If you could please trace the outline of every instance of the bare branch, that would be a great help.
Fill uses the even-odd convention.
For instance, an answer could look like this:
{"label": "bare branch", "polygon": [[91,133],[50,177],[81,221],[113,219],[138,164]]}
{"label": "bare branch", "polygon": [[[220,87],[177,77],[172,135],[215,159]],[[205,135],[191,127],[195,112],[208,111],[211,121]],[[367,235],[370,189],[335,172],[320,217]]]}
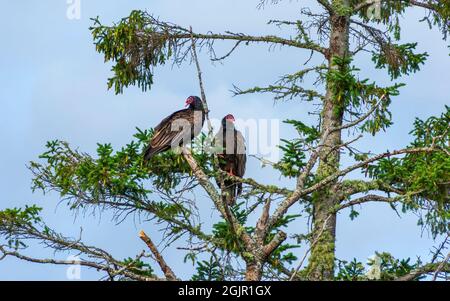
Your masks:
{"label": "bare branch", "polygon": [[371,202],[395,203],[401,201],[402,197],[397,197],[393,198],[387,197],[371,194],[368,195],[364,196],[363,196],[353,200],[345,204],[341,205],[337,208],[336,207],[335,212],[339,211],[352,206],[364,203]]}
{"label": "bare branch", "polygon": [[331,14],[333,13],[333,9],[331,5],[328,0],[317,0],[317,2],[321,5]]}
{"label": "bare branch", "polygon": [[425,264],[425,265],[414,270],[407,274],[396,279],[394,280],[397,281],[411,281],[422,275],[430,274],[431,273],[435,273],[435,271],[439,269],[440,272],[449,273],[450,273],[450,264],[444,261],[442,262]]}
{"label": "bare branch", "polygon": [[[205,34],[192,32],[188,29],[177,25],[161,21],[156,19],[147,13],[148,25],[154,27],[154,31],[150,34],[153,35],[159,40],[162,36],[167,36],[173,41],[177,41],[178,46],[183,46],[186,40],[192,38],[204,41],[209,41],[210,43],[216,40],[226,40],[250,43],[259,43],[274,44],[284,46],[289,46],[304,49],[315,51],[324,54],[328,51],[323,47],[310,41],[304,43],[291,39],[287,39],[273,35],[261,36],[255,36],[238,33],[226,32],[222,34],[209,33]],[[139,35],[143,38],[148,38],[146,31],[142,31]]]}
{"label": "bare branch", "polygon": [[259,219],[256,225],[255,232],[255,236],[258,242],[262,244],[264,243],[264,240],[267,234],[267,223],[269,216],[270,206],[271,202],[270,198],[267,198],[263,210]]}
{"label": "bare branch", "polygon": [[262,191],[287,196],[293,193],[293,191],[286,188],[280,187],[273,185],[266,185],[256,182],[254,179],[250,178],[242,178],[231,175],[221,170],[216,171],[227,179],[231,179],[253,187],[253,188],[258,189]]}
{"label": "bare branch", "polygon": [[167,264],[155,245],[154,244],[150,238],[146,235],[144,231],[140,230],[139,237],[144,241],[151,251],[165,276],[168,280],[177,280],[177,278],[172,270]]}
{"label": "bare branch", "polygon": [[340,131],[341,130],[350,128],[355,126],[359,124],[369,117],[378,107],[385,98],[387,96],[385,95],[386,94],[382,95],[376,104],[365,114],[356,120],[347,124],[337,127],[331,130],[330,132]]}
{"label": "bare branch", "polygon": [[344,199],[356,194],[364,192],[368,192],[372,190],[376,190],[385,192],[390,193],[395,193],[400,195],[404,194],[404,191],[391,186],[387,184],[380,180],[367,181],[361,180],[345,180],[339,184],[339,191],[341,191],[340,199]]}
{"label": "bare branch", "polygon": [[[419,1],[413,0],[399,0],[404,2],[408,1],[408,2],[411,6],[415,6],[428,9],[429,10],[435,11],[435,7],[427,3]],[[354,7],[354,11],[358,11],[365,8],[370,6],[374,4],[378,1],[381,1],[379,0],[367,0],[360,3]],[[385,0],[380,0],[383,1],[387,1]]]}
{"label": "bare branch", "polygon": [[443,270],[445,265],[449,262],[450,258],[450,252],[449,252],[444,260],[444,261],[441,262],[437,268],[434,273],[432,281],[433,280],[434,282],[437,278],[439,273]]}
{"label": "bare branch", "polygon": [[237,48],[242,41],[237,41],[230,51],[228,52],[224,55],[220,57],[216,57],[212,58],[212,61],[220,61],[225,59],[231,55]]}
{"label": "bare branch", "polygon": [[287,236],[283,231],[280,231],[276,233],[274,237],[268,244],[263,247],[263,251],[266,258],[277,248],[286,240]]}
{"label": "bare branch", "polygon": [[197,54],[195,42],[194,37],[192,30],[192,26],[190,29],[190,35],[192,46],[191,45],[193,59],[196,65],[197,71],[200,90],[205,113],[205,115],[208,125],[209,135],[212,135],[213,130],[211,122],[209,118],[209,110],[204,89],[204,87],[202,77],[202,73],[199,62]]}

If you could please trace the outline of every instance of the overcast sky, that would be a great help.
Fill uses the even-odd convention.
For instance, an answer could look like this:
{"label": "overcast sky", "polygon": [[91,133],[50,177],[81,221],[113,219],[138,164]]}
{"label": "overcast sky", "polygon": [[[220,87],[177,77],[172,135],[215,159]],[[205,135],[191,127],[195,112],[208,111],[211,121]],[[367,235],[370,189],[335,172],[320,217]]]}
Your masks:
{"label": "overcast sky", "polygon": [[[301,5],[307,5],[312,1],[284,1],[280,4],[256,10],[257,1],[198,1],[164,0],[141,1],[81,0],[81,18],[70,20],[67,16],[68,3],[64,0],[30,1],[3,1],[0,16],[0,35],[2,39],[0,54],[0,105],[0,134],[2,145],[0,152],[0,209],[35,203],[44,208],[43,218],[51,227],[69,236],[77,236],[82,226],[84,242],[107,249],[118,258],[133,257],[145,248],[136,233],[142,228],[156,240],[161,236],[154,224],[140,224],[131,219],[117,226],[111,220],[111,216],[107,211],[101,216],[73,216],[55,194],[41,195],[30,191],[31,174],[25,165],[43,152],[46,141],[54,139],[65,140],[82,151],[93,153],[97,143],[111,142],[115,148],[131,141],[136,127],[147,128],[153,126],[170,113],[181,108],[187,95],[199,94],[194,67],[186,64],[179,68],[169,64],[156,69],[155,83],[151,91],[144,93],[137,88],[129,88],[121,95],[117,96],[105,86],[110,74],[110,65],[103,62],[103,57],[95,51],[90,33],[91,17],[100,16],[102,21],[108,24],[128,15],[134,9],[145,9],[162,19],[187,26],[192,25],[195,31],[233,31],[254,34],[284,34],[280,29],[265,24],[270,19],[296,20]],[[233,98],[229,91],[234,83],[243,87],[270,84],[280,76],[300,69],[310,53],[295,49],[269,49],[263,45],[251,47],[242,47],[223,64],[211,64],[206,53],[200,54],[212,117],[220,118],[227,113],[233,113],[237,118],[274,119],[282,120],[292,118],[309,121],[314,120],[307,114],[311,106],[296,101],[274,104],[270,95],[251,95]],[[447,47],[440,34],[417,21],[423,16],[423,11],[411,12],[402,20],[404,41],[419,42],[419,50],[428,52],[430,57],[421,72],[402,79],[407,85],[395,99],[391,107],[395,124],[386,132],[360,141],[365,150],[382,151],[407,145],[412,138],[408,135],[415,117],[425,118],[442,113],[445,104],[449,104],[449,86],[450,66]],[[421,256],[426,259],[432,246],[436,243],[416,225],[417,217],[410,214],[400,218],[386,205],[365,205],[356,220],[350,222],[347,211],[339,215],[337,231],[337,258],[350,260],[354,257],[363,262],[376,251],[388,251],[398,258]],[[9,258],[0,262],[0,280],[66,280],[66,268],[25,263]],[[192,274],[192,266],[183,262],[181,253],[170,248],[163,252],[166,259],[178,275],[185,278]],[[247,170],[249,176],[266,183],[280,182],[277,174],[262,168],[251,158]],[[365,56],[355,62],[362,68],[362,77],[371,77],[383,85],[391,82],[384,72],[375,72]],[[39,257],[52,257],[54,253],[34,244],[27,254]],[[211,215],[212,203],[200,204],[206,219],[218,220],[216,214]],[[82,280],[98,279],[102,275],[82,267]],[[281,124],[280,137],[293,137],[293,130]],[[218,44],[218,52],[225,53],[232,44]],[[300,249],[297,255],[301,257],[305,249]],[[282,185],[293,185],[285,180]],[[64,259],[68,254],[57,255]]]}

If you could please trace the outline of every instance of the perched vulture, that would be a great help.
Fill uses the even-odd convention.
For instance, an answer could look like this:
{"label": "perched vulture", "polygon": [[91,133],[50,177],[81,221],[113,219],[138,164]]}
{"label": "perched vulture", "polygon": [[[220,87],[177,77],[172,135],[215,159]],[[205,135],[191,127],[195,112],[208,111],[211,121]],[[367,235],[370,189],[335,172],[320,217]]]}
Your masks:
{"label": "perched vulture", "polygon": [[[214,144],[216,148],[219,161],[219,165],[220,169],[233,176],[242,178],[245,172],[246,164],[246,149],[244,137],[238,130],[236,130],[234,125],[235,119],[233,115],[229,114],[222,119],[221,127],[219,130],[214,139]],[[234,205],[236,201],[237,196],[239,196],[242,191],[242,183],[235,180],[227,179],[224,180],[225,192],[224,201],[229,205]],[[219,187],[222,184],[218,183]]]}
{"label": "perched vulture", "polygon": [[175,112],[161,121],[154,129],[154,133],[149,144],[145,150],[144,157],[144,161],[147,161],[155,155],[170,149],[172,147],[184,145],[188,143],[201,132],[205,117],[203,106],[203,104],[200,98],[196,96],[191,96],[186,99],[186,104],[187,108]]}

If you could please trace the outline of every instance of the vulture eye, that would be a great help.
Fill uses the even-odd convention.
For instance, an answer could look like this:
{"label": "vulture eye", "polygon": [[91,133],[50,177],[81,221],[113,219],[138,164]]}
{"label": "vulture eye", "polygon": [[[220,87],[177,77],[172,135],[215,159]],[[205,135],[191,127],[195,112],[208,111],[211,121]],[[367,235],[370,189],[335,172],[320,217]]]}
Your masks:
{"label": "vulture eye", "polygon": [[186,107],[187,106],[193,103],[194,102],[194,98],[192,97],[188,97],[186,100],[185,105],[186,103]]}
{"label": "vulture eye", "polygon": [[235,119],[233,115],[230,114],[226,116],[225,119],[232,122],[235,122]]}

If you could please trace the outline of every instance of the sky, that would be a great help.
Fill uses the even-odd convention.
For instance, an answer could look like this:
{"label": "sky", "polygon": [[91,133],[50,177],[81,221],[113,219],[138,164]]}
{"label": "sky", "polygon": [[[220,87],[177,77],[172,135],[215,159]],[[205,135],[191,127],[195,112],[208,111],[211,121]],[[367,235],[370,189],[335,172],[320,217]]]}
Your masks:
{"label": "sky", "polygon": [[[135,132],[135,127],[148,128],[155,125],[164,117],[182,107],[187,96],[199,94],[195,70],[192,65],[184,64],[179,67],[169,64],[156,68],[155,83],[151,90],[146,92],[134,87],[126,89],[121,96],[107,90],[107,79],[111,76],[110,67],[96,51],[88,28],[93,24],[90,18],[100,16],[103,23],[108,24],[128,15],[134,9],[144,9],[162,19],[186,26],[192,25],[193,29],[200,32],[222,32],[227,30],[252,34],[284,34],[281,29],[266,24],[269,19],[296,20],[302,5],[308,5],[313,1],[286,1],[257,10],[258,0],[243,1],[157,0],[148,1],[100,0],[81,0],[80,17],[68,14],[71,1],[59,0],[37,1],[3,1],[0,16],[0,34],[2,41],[0,52],[0,105],[0,136],[2,143],[0,150],[0,209],[36,204],[44,208],[43,217],[49,226],[68,236],[77,237],[82,227],[84,242],[106,249],[117,258],[133,257],[145,248],[137,234],[142,228],[156,241],[162,237],[156,225],[131,220],[115,225],[109,212],[93,216],[88,214],[75,216],[55,194],[32,193],[30,188],[32,176],[26,165],[43,152],[46,141],[56,139],[65,140],[83,152],[94,153],[97,143],[111,142],[116,149],[129,142]],[[273,119],[282,120],[292,118],[311,122],[314,118],[307,113],[312,107],[296,100],[274,104],[271,95],[252,95],[233,97],[229,90],[236,84],[242,87],[270,84],[280,76],[300,69],[310,53],[296,49],[280,48],[257,45],[253,47],[242,47],[223,63],[210,63],[205,52],[200,53],[206,91],[213,118],[220,118],[227,113],[233,113],[237,118]],[[418,42],[418,49],[429,53],[430,57],[419,73],[400,79],[407,84],[391,105],[394,124],[387,132],[364,138],[359,143],[364,149],[376,152],[403,147],[411,141],[409,133],[414,119],[439,115],[450,102],[450,62],[446,44],[437,30],[429,30],[426,24],[417,22],[424,14],[420,11],[411,11],[401,20],[405,28],[402,34],[403,41]],[[420,256],[425,259],[430,257],[430,249],[438,243],[417,226],[417,217],[411,214],[399,217],[386,204],[368,204],[361,207],[360,216],[351,222],[346,211],[338,216],[336,253],[338,258],[350,260],[354,257],[363,262],[377,251],[387,251],[400,258]],[[26,263],[12,258],[0,261],[0,280],[68,280],[67,267]],[[264,183],[276,183],[292,187],[292,182],[281,180],[277,174],[261,167],[255,159],[250,159],[246,175]],[[180,277],[189,279],[193,269],[192,265],[183,263],[182,252],[169,248],[163,251],[166,260]],[[382,84],[389,84],[390,80],[384,72],[374,70],[367,57],[362,56],[354,62],[361,68],[361,77],[369,77]],[[64,259],[71,254],[56,254],[33,242],[27,254],[42,258],[56,256]],[[96,280],[104,275],[82,267],[80,280]],[[205,218],[218,219],[210,203],[201,203]],[[280,125],[280,137],[293,137],[293,130],[286,125]],[[217,51],[224,54],[233,44],[219,43]],[[298,231],[306,230],[304,223],[298,225]],[[297,254],[300,258],[305,250],[301,248]]]}

